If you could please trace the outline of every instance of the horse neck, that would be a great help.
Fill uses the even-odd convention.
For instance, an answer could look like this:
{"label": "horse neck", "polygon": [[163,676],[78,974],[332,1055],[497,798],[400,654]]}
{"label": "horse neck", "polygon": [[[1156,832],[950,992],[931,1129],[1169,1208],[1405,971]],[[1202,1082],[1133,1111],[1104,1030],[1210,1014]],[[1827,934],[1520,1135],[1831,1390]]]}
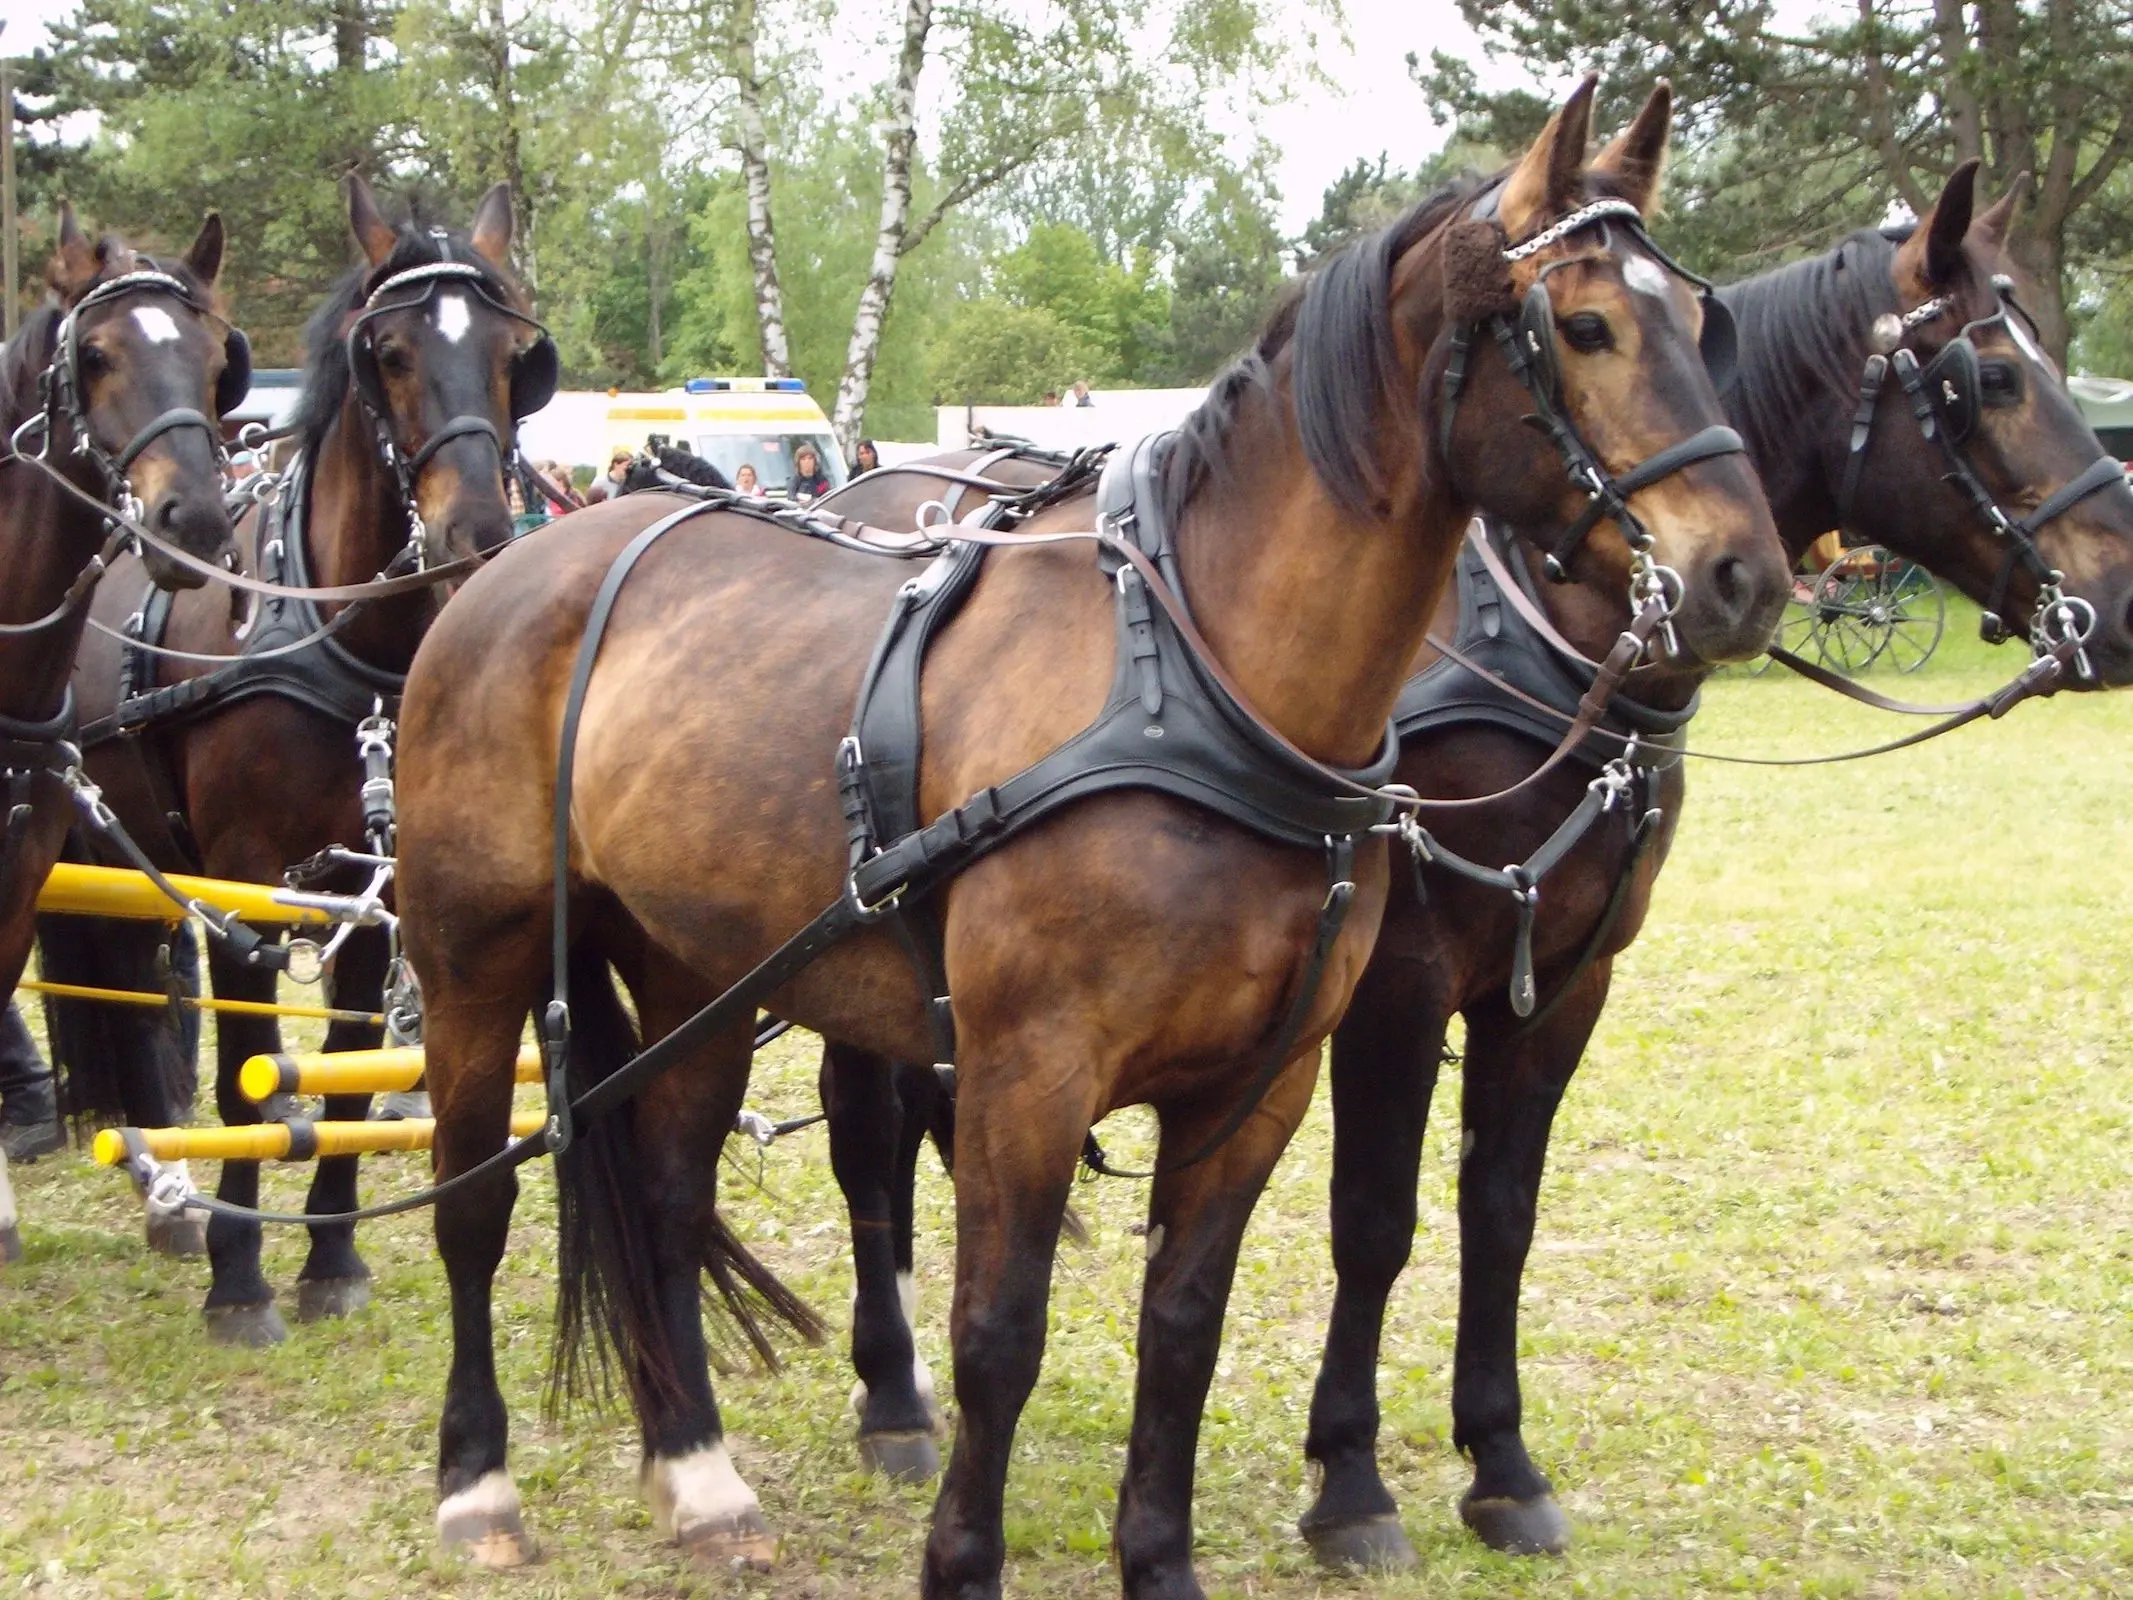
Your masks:
{"label": "horse neck", "polygon": [[[365,583],[376,578],[409,542],[410,523],[397,478],[380,454],[368,416],[351,389],[337,417],[318,442],[309,474],[303,534],[311,584],[321,586]],[[417,594],[365,605],[336,637],[363,660],[390,671],[404,671],[434,610],[428,596]],[[336,608],[320,607],[328,615]]]}
{"label": "horse neck", "polygon": [[[100,546],[104,531],[103,518],[47,480],[37,469],[19,462],[0,467],[0,622],[17,624],[35,620],[56,608]],[[58,711],[84,625],[84,610],[39,634],[0,637],[0,711],[25,720],[41,719]],[[32,361],[19,337],[4,353],[5,391],[0,400],[0,433],[8,435],[37,409],[36,373],[43,363]],[[104,486],[87,459],[74,454],[71,437],[50,441],[47,458],[82,492],[100,500]]]}
{"label": "horse neck", "polygon": [[1467,512],[1445,492],[1424,490],[1416,507],[1398,519],[1358,514],[1327,492],[1303,453],[1285,392],[1264,392],[1241,404],[1219,471],[1199,489],[1179,520],[1177,544],[1182,576],[1199,629],[1257,710],[1300,747],[1320,759],[1359,766],[1377,754],[1397,695],[1424,636],[1433,602],[1447,580]]}
{"label": "horse neck", "polygon": [[[1813,541],[1839,524],[1838,493],[1858,391],[1834,393],[1791,339],[1770,336],[1777,317],[1759,314],[1763,300],[1786,293],[1782,271],[1725,287],[1723,295],[1741,330],[1737,376],[1724,399],[1729,421],[1740,433],[1761,482],[1780,537],[1791,561],[1796,562]],[[1867,329],[1849,329],[1847,371],[1864,373]],[[1817,310],[1823,331],[1851,316],[1832,305]]]}

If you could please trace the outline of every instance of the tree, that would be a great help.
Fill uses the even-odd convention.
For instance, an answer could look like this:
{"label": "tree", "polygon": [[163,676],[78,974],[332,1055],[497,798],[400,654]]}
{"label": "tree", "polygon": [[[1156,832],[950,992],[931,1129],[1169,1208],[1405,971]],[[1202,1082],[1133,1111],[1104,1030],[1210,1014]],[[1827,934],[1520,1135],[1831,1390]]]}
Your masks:
{"label": "tree", "polygon": [[1102,356],[1085,335],[1047,307],[1022,305],[1000,299],[980,299],[961,306],[942,331],[933,352],[932,381],[941,403],[1019,405],[1037,403],[1046,391],[1063,392],[1074,380],[1087,375]]}
{"label": "tree", "polygon": [[1168,287],[1157,280],[1147,251],[1129,268],[1102,259],[1092,238],[1072,225],[1053,223],[1032,228],[1023,244],[994,261],[990,275],[998,296],[1020,307],[1046,310],[1080,336],[1085,366],[1065,379],[1084,378],[1097,383],[1131,382],[1143,378],[1167,353],[1170,296]]}
{"label": "tree", "polygon": [[[1988,190],[2003,193],[2025,172],[2035,176],[2035,194],[2007,246],[2034,285],[2033,309],[2050,349],[2066,354],[2073,245],[2127,254],[2133,240],[2122,226],[2100,241],[2088,228],[2133,142],[2133,30],[2117,0],[1854,0],[1848,13],[1785,29],[1773,0],[1706,0],[1657,8],[1637,0],[1460,0],[1462,12],[1491,51],[1514,56],[1544,79],[1598,65],[1608,96],[1601,117],[1619,121],[1662,74],[1674,83],[1688,184],[1673,189],[1677,210],[1693,215],[1708,201],[1724,225],[1704,231],[1748,254],[1784,255],[1819,246],[1894,202],[1923,214],[1951,170],[1966,158],[1984,159]],[[1438,53],[1420,78],[1436,111],[1472,131],[1511,131],[1530,110],[1533,97],[1482,94],[1470,68]]]}

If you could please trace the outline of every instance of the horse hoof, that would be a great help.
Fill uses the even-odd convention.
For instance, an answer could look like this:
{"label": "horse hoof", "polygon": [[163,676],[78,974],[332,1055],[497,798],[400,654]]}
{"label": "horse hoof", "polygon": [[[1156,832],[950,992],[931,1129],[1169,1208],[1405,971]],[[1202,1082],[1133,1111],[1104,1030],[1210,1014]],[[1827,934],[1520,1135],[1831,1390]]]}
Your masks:
{"label": "horse hoof", "polygon": [[752,1509],[729,1521],[718,1524],[700,1524],[678,1537],[680,1545],[694,1563],[718,1571],[769,1573],[774,1567],[778,1543],[757,1510]]}
{"label": "horse hoof", "polygon": [[1384,1571],[1413,1569],[1419,1559],[1396,1514],[1387,1513],[1352,1522],[1306,1526],[1301,1531],[1315,1558],[1324,1566],[1338,1570],[1358,1569]]}
{"label": "horse hoof", "polygon": [[330,1279],[300,1279],[298,1285],[298,1322],[306,1324],[330,1318],[345,1317],[368,1306],[371,1298],[371,1284],[368,1276]]}
{"label": "horse hoof", "polygon": [[205,1217],[195,1212],[182,1212],[169,1215],[150,1213],[146,1225],[147,1247],[155,1254],[179,1258],[204,1256],[207,1252]]}
{"label": "horse hoof", "polygon": [[1525,1501],[1502,1497],[1462,1499],[1460,1512],[1463,1522],[1490,1548],[1510,1555],[1563,1555],[1569,1547],[1571,1530],[1569,1520],[1551,1493]]}
{"label": "horse hoof", "polygon": [[923,1430],[861,1433],[858,1440],[860,1458],[865,1469],[900,1483],[919,1484],[929,1482],[939,1474],[941,1467],[939,1448],[932,1432]]}
{"label": "horse hoof", "polygon": [[24,1251],[19,1227],[11,1222],[0,1228],[0,1266],[10,1265],[18,1262],[22,1259]]}
{"label": "horse hoof", "polygon": [[443,1499],[436,1515],[441,1547],[491,1569],[518,1568],[537,1559],[538,1549],[524,1529],[517,1491],[508,1474],[499,1469],[484,1475],[472,1485]]}
{"label": "horse hoof", "polygon": [[208,1307],[202,1312],[209,1342],[217,1345],[262,1348],[283,1342],[287,1337],[286,1325],[272,1301],[258,1303]]}

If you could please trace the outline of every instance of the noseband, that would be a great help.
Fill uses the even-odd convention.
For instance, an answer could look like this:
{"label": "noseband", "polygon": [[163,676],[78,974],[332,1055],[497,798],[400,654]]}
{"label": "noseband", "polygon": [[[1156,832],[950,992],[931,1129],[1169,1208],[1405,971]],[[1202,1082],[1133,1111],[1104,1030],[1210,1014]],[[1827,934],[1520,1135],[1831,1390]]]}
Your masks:
{"label": "noseband", "polygon": [[[1458,322],[1453,329],[1438,430],[1439,447],[1448,458],[1456,413],[1477,328],[1488,330],[1535,404],[1525,421],[1550,437],[1573,484],[1587,496],[1587,506],[1564,530],[1544,559],[1550,580],[1568,582],[1570,564],[1589,532],[1604,518],[1616,521],[1632,553],[1630,596],[1633,611],[1656,606],[1666,619],[1679,606],[1685,587],[1679,573],[1653,560],[1654,538],[1628,504],[1630,496],[1698,462],[1746,451],[1740,435],[1733,428],[1716,423],[1663,449],[1621,473],[1610,472],[1562,406],[1560,360],[1546,276],[1565,261],[1545,267],[1516,309]],[[1698,289],[1705,315],[1700,347],[1716,386],[1723,387],[1732,377],[1735,341],[1732,320],[1709,281],[1683,268],[1648,238],[1638,207],[1624,199],[1603,199],[1584,206],[1500,254],[1511,266],[1592,225],[1603,226],[1603,250],[1612,248],[1606,225],[1618,219],[1634,239],[1666,268]],[[1493,216],[1500,191],[1490,190],[1471,214],[1479,220]],[[1669,619],[1660,625],[1668,654],[1679,655],[1679,644]]]}
{"label": "noseband", "polygon": [[[405,561],[417,572],[425,567],[426,528],[416,504],[415,487],[423,470],[444,445],[460,437],[486,437],[498,455],[500,476],[506,473],[516,452],[515,423],[549,403],[559,381],[559,356],[545,324],[510,305],[496,291],[488,271],[469,262],[446,260],[413,267],[388,276],[368,293],[344,340],[352,380],[361,405],[372,424],[379,455],[395,477],[411,529]],[[483,416],[463,414],[452,417],[411,453],[404,452],[394,435],[391,410],[378,369],[370,323],[386,313],[417,309],[431,300],[445,282],[466,287],[498,314],[534,329],[539,336],[532,346],[513,357],[509,396],[514,435],[508,447],[493,423]],[[415,289],[413,298],[386,299],[397,291]]]}
{"label": "noseband", "polygon": [[1862,373],[1838,500],[1839,524],[1848,528],[1882,393],[1891,370],[1909,399],[1921,435],[1940,450],[1950,470],[1943,477],[1963,491],[1990,529],[2008,545],[1981,618],[1980,634],[1989,643],[2001,643],[2013,636],[2004,615],[2016,568],[2026,570],[2039,586],[2028,637],[2039,657],[2065,642],[2075,643],[2074,668],[2083,679],[2093,681],[2094,673],[2082,646],[2093,633],[2098,618],[2088,601],[2063,593],[2064,574],[2046,560],[2035,540],[2045,526],[2097,492],[2125,481],[2124,467],[2110,456],[2101,457],[2023,516],[2012,515],[1974,471],[1963,448],[1975,429],[1984,400],[1975,330],[2001,325],[2025,353],[2035,354],[2034,341],[2013,318],[2029,319],[2014,296],[2012,279],[1996,274],[1991,282],[2000,303],[1997,312],[1964,325],[1942,350],[1924,364],[1900,340],[1954,309],[1954,296],[1941,295],[1906,312],[1877,319],[1875,333],[1895,348],[1868,356]]}

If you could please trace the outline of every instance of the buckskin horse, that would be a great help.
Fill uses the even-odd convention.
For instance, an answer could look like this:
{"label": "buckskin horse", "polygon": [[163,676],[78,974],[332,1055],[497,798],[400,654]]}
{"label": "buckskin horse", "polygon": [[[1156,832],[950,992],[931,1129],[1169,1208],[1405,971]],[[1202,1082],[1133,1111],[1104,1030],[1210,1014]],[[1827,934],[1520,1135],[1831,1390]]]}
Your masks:
{"label": "buckskin horse", "polygon": [[[1194,1446],[1242,1226],[1311,1093],[1318,1050],[1367,954],[1389,870],[1366,828],[1387,816],[1388,715],[1475,508],[1537,526],[1573,521],[1596,492],[1614,521],[1578,557],[1622,581],[1665,563],[1678,650],[1714,662],[1757,651],[1783,602],[1783,554],[1703,368],[1691,296],[1637,293],[1624,278],[1667,134],[1663,100],[1615,168],[1587,172],[1588,80],[1502,185],[1447,188],[1314,278],[1190,425],[1086,560],[1096,509],[1085,489],[1033,510],[1015,534],[962,533],[918,581],[831,538],[774,537],[729,500],[638,495],[537,533],[469,582],[429,632],[409,677],[400,773],[402,926],[421,987],[441,1195],[434,1220],[453,1295],[454,1359],[440,1423],[440,1535],[497,1565],[527,1556],[494,1366],[488,1299],[515,1195],[514,1161],[561,1143],[560,1382],[614,1357],[638,1414],[654,1525],[713,1562],[769,1559],[772,1537],[726,1452],[706,1364],[698,1272],[735,1261],[713,1205],[716,1156],[744,1092],[758,995],[773,1012],[889,1059],[927,1059],[948,1020],[960,1060],[955,1377],[961,1424],[927,1547],[927,1594],[998,1594],[1007,1452],[1040,1360],[1052,1250],[1086,1129],[1116,1104],[1153,1103],[1162,1123],[1139,1342],[1141,1375],[1115,1537],[1129,1594],[1195,1596],[1189,1519]],[[551,1071],[552,1138],[506,1147],[515,1052],[537,1007]],[[945,1007],[883,921],[903,894],[938,911]],[[867,727],[924,729],[884,774],[849,733],[863,678],[892,684]],[[1523,428],[1549,363],[1557,430]],[[609,965],[619,969],[650,1047],[641,1059]],[[871,832],[889,803],[931,825]]]}
{"label": "buckskin horse", "polygon": [[[272,504],[243,522],[248,572],[292,587],[360,585],[380,575],[408,575],[499,549],[513,530],[502,473],[519,418],[544,405],[557,380],[554,351],[508,266],[514,214],[507,185],[488,191],[467,234],[386,222],[367,183],[346,182],[349,222],[363,261],[335,286],[310,322],[295,457]],[[348,607],[210,588],[163,605],[125,568],[107,578],[97,614],[139,644],[92,635],[74,674],[90,769],[121,819],[158,864],[240,881],[278,883],[286,869],[337,845],[361,847],[376,833],[358,735],[385,736],[406,668],[443,595],[429,585]],[[218,1213],[205,1229],[212,1279],[205,1303],[206,1330],[216,1342],[268,1343],[286,1334],[261,1266],[258,1225]],[[55,1010],[54,1053],[78,1079],[73,1099],[98,1104],[99,1061],[139,1062],[161,1020],[65,1002]],[[297,1284],[300,1319],[343,1314],[367,1301],[369,1274],[347,1225],[317,1226]],[[152,987],[157,933],[136,934],[125,944],[100,927],[92,941],[46,939],[47,969],[121,987]],[[257,1122],[262,1114],[236,1083],[245,1058],[281,1047],[274,1019],[222,1013],[217,1024],[217,1109],[226,1124]],[[364,928],[346,940],[333,968],[334,1003],[360,1015],[380,1011],[387,952],[380,930]],[[217,997],[272,1001],[277,972],[218,941],[209,946]],[[312,1213],[342,1212],[355,1204],[356,1158],[320,1159],[305,1203]],[[257,1205],[258,1164],[223,1162],[217,1195],[239,1206]],[[327,1050],[375,1048],[381,1030],[368,1020],[341,1020],[327,1031]],[[362,1118],[369,1096],[329,1098],[326,1117]]]}
{"label": "buckskin horse", "polygon": [[[67,677],[93,592],[123,543],[102,510],[128,508],[181,548],[207,561],[223,557],[232,533],[224,502],[219,417],[242,399],[250,378],[245,337],[227,322],[215,289],[226,242],[221,219],[210,213],[184,257],[165,261],[134,250],[113,234],[89,240],[70,206],[62,206],[57,248],[46,272],[52,301],[31,316],[0,353],[0,423],[9,443],[0,463],[0,870],[0,994],[13,992],[33,943],[37,894],[61,848],[74,810],[65,775],[73,762],[77,719]],[[20,1249],[4,1154],[0,1154],[0,1261]],[[169,589],[198,585],[200,577],[152,553],[146,566],[150,580]]]}

